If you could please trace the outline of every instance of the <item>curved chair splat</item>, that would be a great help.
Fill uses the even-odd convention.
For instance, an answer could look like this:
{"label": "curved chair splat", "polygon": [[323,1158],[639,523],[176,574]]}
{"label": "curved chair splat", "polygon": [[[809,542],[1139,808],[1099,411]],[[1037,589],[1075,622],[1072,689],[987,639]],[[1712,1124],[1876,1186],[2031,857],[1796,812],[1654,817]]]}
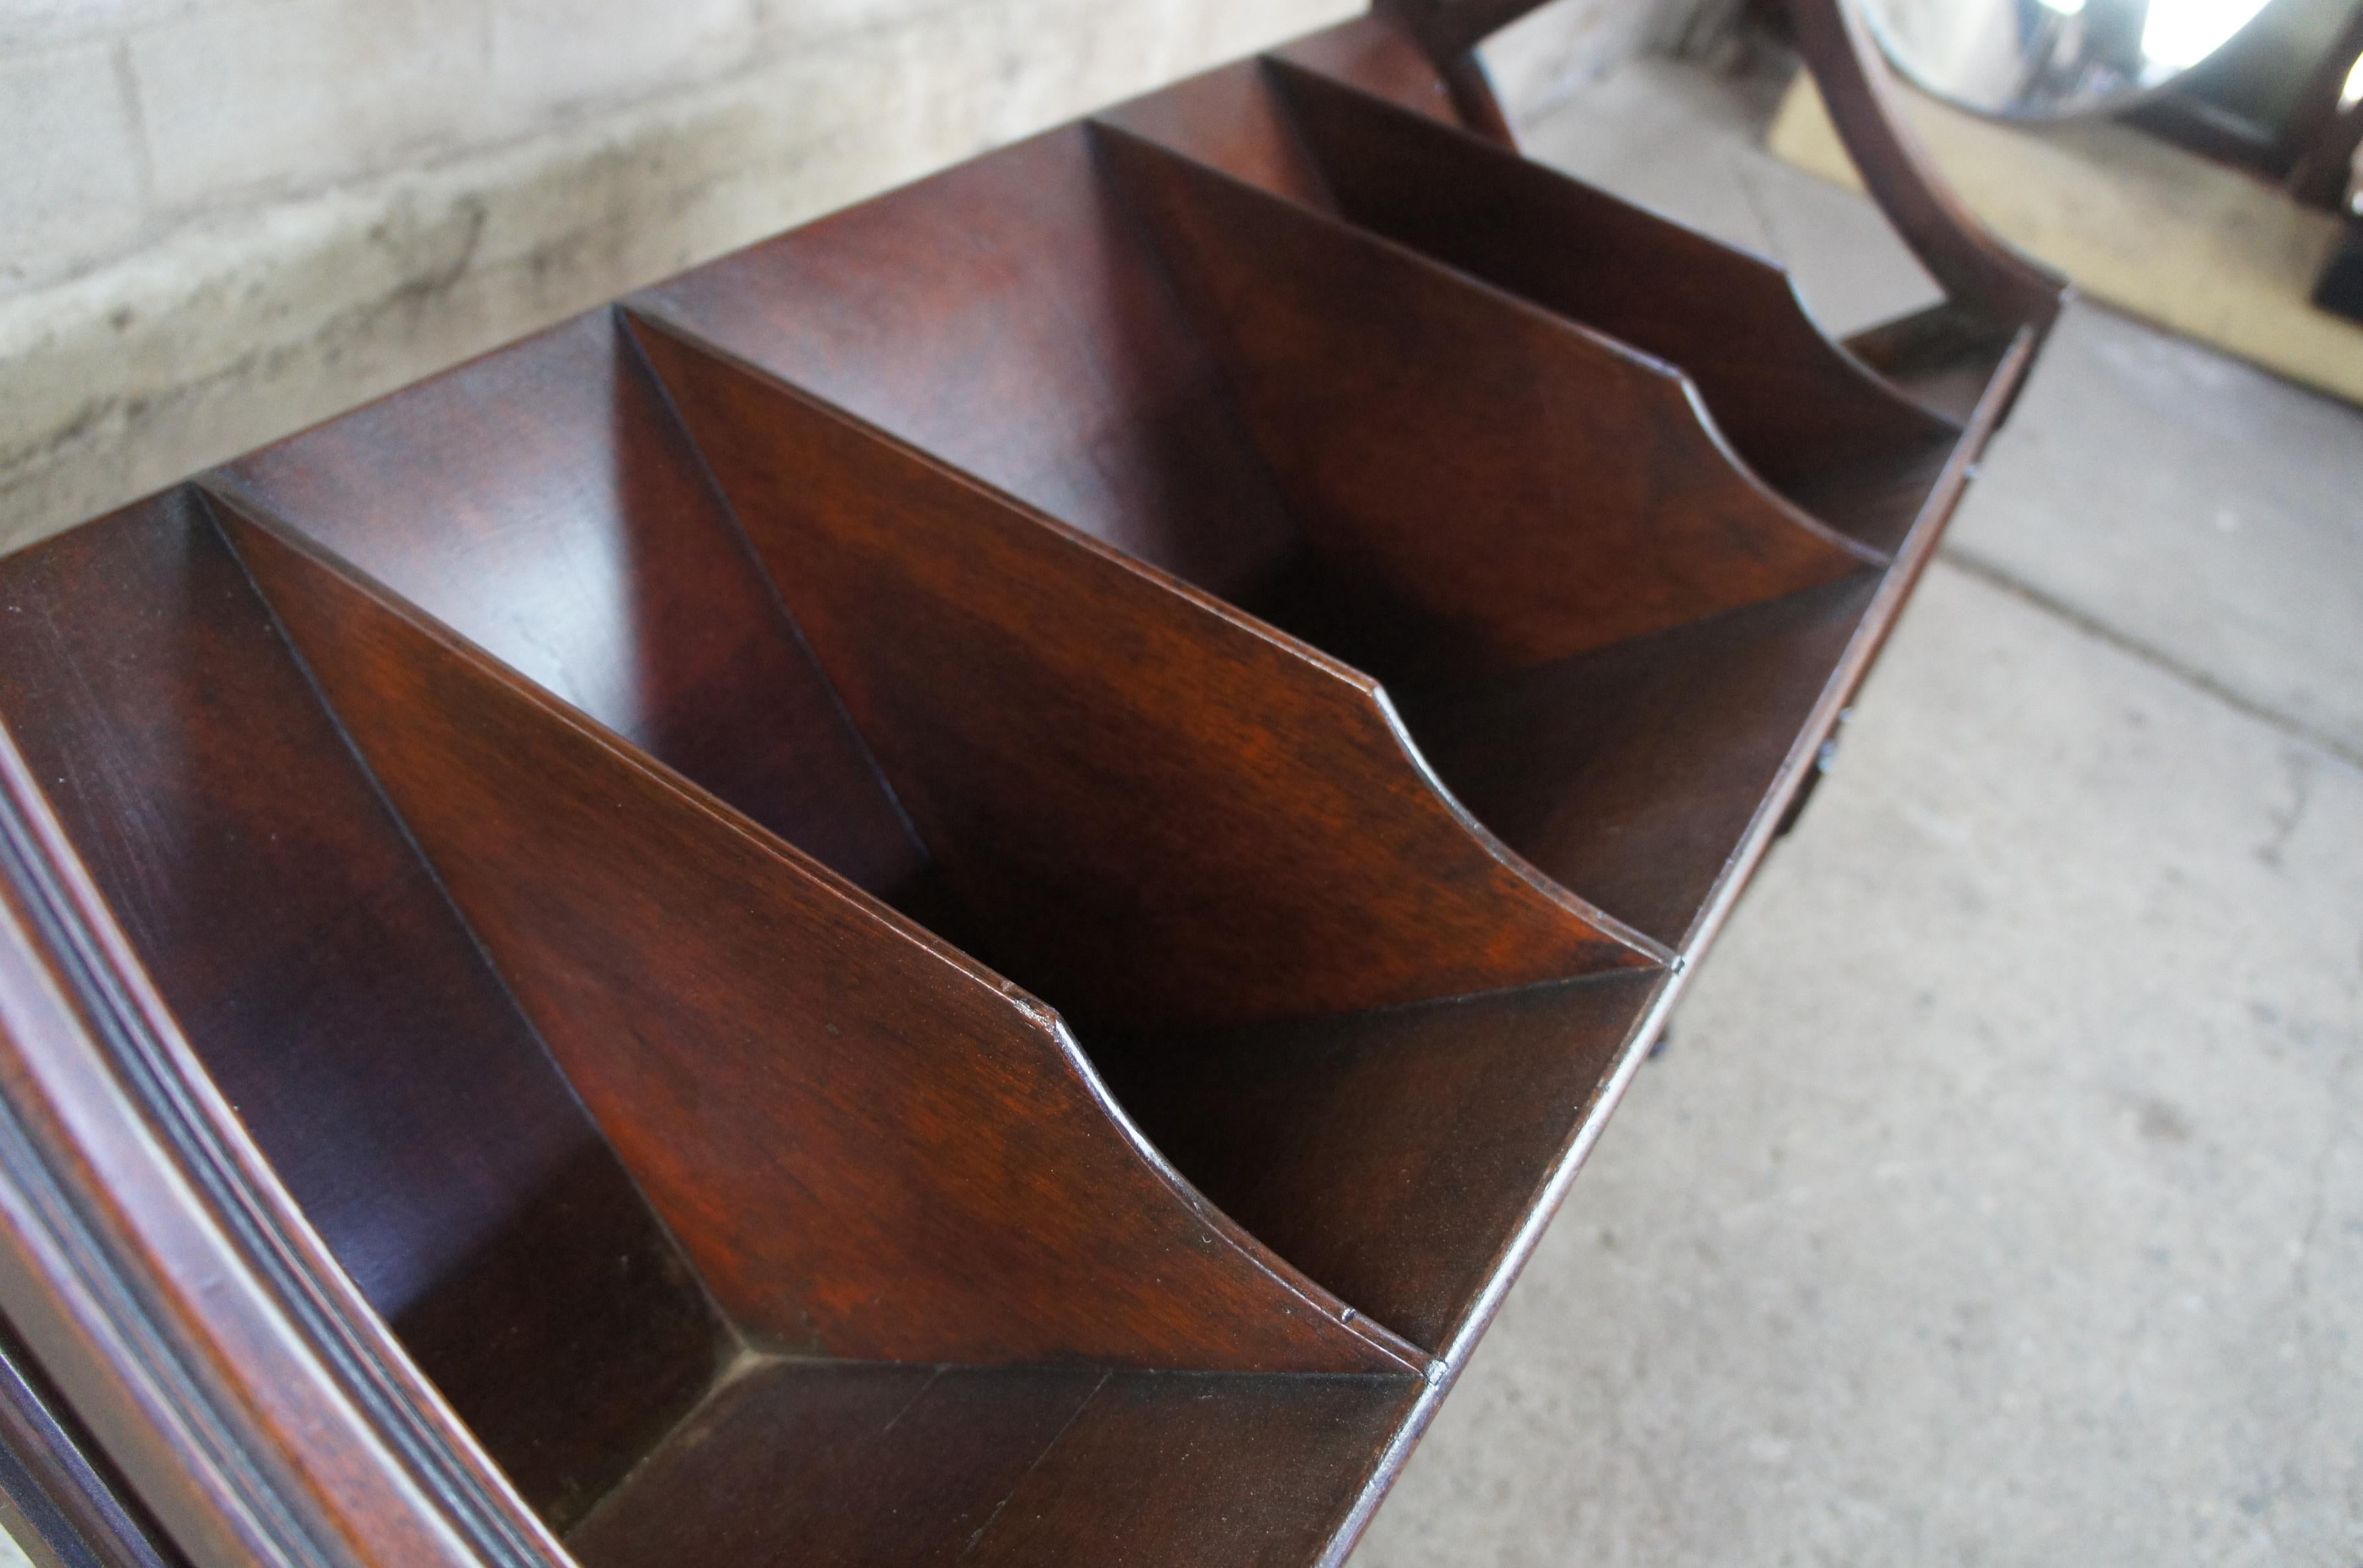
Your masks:
{"label": "curved chair splat", "polygon": [[1937,172],[1899,105],[1897,87],[1886,60],[1848,0],[1790,0],[1789,13],[1805,60],[1847,150],[1884,215],[1956,305],[2006,327],[2032,326],[2041,334],[2054,323],[2069,292],[2069,281],[2017,251],[1976,216]]}
{"label": "curved chair splat", "polygon": [[[1898,106],[1893,73],[1849,0],[1789,0],[1788,12],[1807,67],[1812,71],[1840,136],[1883,212],[1956,304],[2006,326],[2048,328],[2067,294],[2067,281],[2016,251],[1969,210],[1933,166]],[[1375,0],[1372,17],[1399,28],[1424,51],[1437,72],[1450,74],[1488,38],[1541,6],[1546,0]],[[1500,108],[1468,116],[1472,128],[1488,135]]]}

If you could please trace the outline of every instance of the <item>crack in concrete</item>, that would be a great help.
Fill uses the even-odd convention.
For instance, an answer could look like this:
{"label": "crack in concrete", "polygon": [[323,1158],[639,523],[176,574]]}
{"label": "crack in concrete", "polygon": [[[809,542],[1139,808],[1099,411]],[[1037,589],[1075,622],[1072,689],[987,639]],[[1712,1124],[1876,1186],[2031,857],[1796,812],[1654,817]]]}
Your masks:
{"label": "crack in concrete", "polygon": [[2295,741],[2363,772],[2363,748],[2307,721],[2244,692],[2204,669],[2110,624],[2084,610],[2020,579],[1999,565],[1948,542],[1938,550],[1936,559],[2205,694]]}
{"label": "crack in concrete", "polygon": [[2317,760],[2307,751],[2291,747],[2283,749],[2282,757],[2292,798],[2287,811],[2270,812],[2271,836],[2252,853],[2260,863],[2276,871],[2285,870],[2283,853],[2304,819],[2312,801],[2313,770]]}

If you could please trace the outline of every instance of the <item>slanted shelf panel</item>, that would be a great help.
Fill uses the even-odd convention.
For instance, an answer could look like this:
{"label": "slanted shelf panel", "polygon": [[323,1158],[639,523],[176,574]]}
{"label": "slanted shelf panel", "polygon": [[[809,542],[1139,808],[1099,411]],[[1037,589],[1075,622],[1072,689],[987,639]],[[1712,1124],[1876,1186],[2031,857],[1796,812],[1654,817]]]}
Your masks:
{"label": "slanted shelf panel", "polygon": [[1570,324],[1111,125],[1098,127],[1110,171],[1133,198],[1177,284],[1223,361],[1247,427],[1290,502],[1307,545],[1283,585],[1255,607],[1391,681],[1439,668],[1475,675],[1532,666],[1836,579],[1880,558],[1789,507],[1732,461],[1681,379]]}
{"label": "slanted shelf panel", "polygon": [[533,1506],[562,1523],[615,1484],[637,1454],[688,1410],[728,1353],[721,1322],[348,748],[199,498],[185,490],[118,513],[0,563],[0,715],[196,1054],[344,1269]]}
{"label": "slanted shelf panel", "polygon": [[1292,1372],[1407,1373],[1419,1358],[1392,1336],[1310,1286],[1195,1200],[1119,1119],[1056,1018],[760,829],[276,527],[228,512],[231,538],[364,757],[571,1082],[723,1308],[758,1345],[826,1356],[926,1363],[1059,1361]]}
{"label": "slanted shelf panel", "polygon": [[1259,77],[1286,105],[1286,119],[1311,157],[1321,188],[1348,220],[1674,365],[1695,381],[1716,425],[1747,466],[1787,499],[1852,536],[1890,555],[1901,547],[1960,434],[1960,426],[1904,397],[1818,331],[1783,270],[1477,138],[1276,58],[1263,63]]}
{"label": "slanted shelf panel", "polygon": [[1218,367],[1173,296],[1118,194],[1100,179],[1086,127],[1049,131],[693,271],[634,297],[647,314],[684,324],[736,355],[1141,559],[1229,598],[1274,573],[1295,547],[1292,525],[1228,404]]}
{"label": "slanted shelf panel", "polygon": [[[1218,1205],[1256,1214],[1250,1231],[1289,1237],[1281,1252],[1357,1306],[1433,1349],[1474,1300],[1663,977],[1603,918],[1556,901],[1454,811],[1421,775],[1368,681],[829,409],[650,322],[633,327],[740,519],[960,896],[983,911],[995,961],[1079,1017],[1082,1041],[1128,1110]],[[1422,1053],[1403,1045],[1398,1005],[1480,992],[1535,999],[1517,1013],[1551,1021],[1521,1034],[1485,1004],[1437,1004],[1465,1031],[1503,1038]],[[1581,989],[1531,984],[1590,972],[1623,977]],[[1315,1019],[1298,1030],[1242,1027]]]}
{"label": "slanted shelf panel", "polygon": [[1369,681],[770,379],[647,322],[633,327],[780,593],[807,634],[995,961],[1094,1030],[1233,1024],[1360,1010],[1656,964],[1658,956],[1607,918],[1539,882],[1434,790]]}
{"label": "slanted shelf panel", "polygon": [[[1432,720],[1457,693],[1483,707],[1482,685],[1647,638],[1678,651],[1683,628],[1840,582],[1873,583],[1883,557],[1826,528],[1761,484],[1722,442],[1688,384],[1658,361],[1324,214],[1319,172],[1281,134],[1269,82],[1253,70],[1204,77],[1110,116],[1126,124],[1209,123],[1299,200],[1278,198],[1107,124],[1097,160],[1076,158],[1062,131],[953,172],[941,207],[932,181],[693,271],[645,295],[638,308],[810,395],[815,395],[1379,677]],[[1803,698],[1741,733],[1687,732],[1697,754],[1562,744],[1523,775],[1536,795],[1573,787],[1550,763],[1578,761],[1600,799],[1665,793],[1590,835],[1578,817],[1510,848],[1544,856],[1571,894],[1670,944],[1702,920],[1748,834],[1796,778],[1801,736],[1776,728],[1813,720],[1850,643],[1784,642],[1778,686]],[[1617,681],[1623,701],[1729,707],[1713,693],[1762,683],[1736,664],[1688,661],[1690,683]],[[1654,717],[1591,701],[1570,722],[1593,731],[1665,728]],[[1003,193],[1068,225],[1002,222],[984,193]],[[1244,556],[1224,543],[1243,514],[1259,520],[1266,542]],[[1166,411],[1190,409],[1194,442],[1172,442]],[[1623,864],[1596,895],[1581,878],[1612,861]],[[975,220],[982,237],[943,227],[947,212]],[[932,257],[989,257],[973,274]],[[1097,308],[1116,298],[1142,303],[1137,317]],[[1093,244],[1062,244],[1087,213]],[[1109,192],[1123,192],[1129,223],[1109,218]],[[1262,499],[1249,514],[1236,506],[1244,483]],[[1661,855],[1670,858],[1647,878],[1625,873]],[[1447,780],[1478,774],[1434,756]]]}
{"label": "slanted shelf panel", "polygon": [[1817,329],[1782,269],[1517,155],[1499,143],[1298,62],[1321,51],[1290,51],[1222,68],[1105,112],[1098,118],[1273,194],[1345,221],[1670,366],[1694,381],[1714,429],[1747,469],[1793,505],[1886,556],[1897,551],[1926,506],[1962,427],[1909,398]]}
{"label": "slanted shelf panel", "polygon": [[747,561],[743,545],[688,444],[604,310],[236,461],[216,477],[453,624],[489,652],[882,898],[924,904],[926,858],[795,631]]}
{"label": "slanted shelf panel", "polygon": [[[1614,971],[1636,976],[1615,1007],[1588,1017],[1572,1055],[1592,1063],[1636,1027],[1662,974],[1662,951],[1534,874],[1437,790],[1370,681],[838,412],[651,321],[632,321],[621,353],[568,328],[453,373],[497,387],[657,375],[637,407],[683,424],[689,456],[717,482],[713,516],[733,548],[689,536],[691,553],[729,563],[760,591],[713,594],[711,615],[757,615],[805,635],[882,773],[925,845],[929,924],[1076,1018],[1084,1049],[1303,1017],[1351,1021],[1401,1005]],[[641,541],[628,565],[663,580],[682,570],[664,557],[681,524],[603,510],[533,510],[512,525],[502,510],[538,503],[477,477],[461,433],[405,408],[406,393],[359,416],[374,424],[370,469],[345,466],[351,442],[333,425],[240,466],[231,480],[261,504],[252,474],[304,474],[308,511],[287,526],[343,540],[410,578],[427,610],[487,643],[596,646],[613,600],[563,569],[610,536]],[[1428,1117],[1429,1136],[1475,1148],[1487,1177],[1445,1255],[1429,1257],[1356,1178],[1368,1142],[1348,1122],[1270,1157],[1292,1162],[1298,1232],[1337,1231],[1364,1252],[1334,1274],[1369,1287],[1351,1305],[1383,1324],[1398,1305],[1418,1305],[1440,1346],[1445,1320],[1388,1281],[1448,1275],[1453,1300],[1472,1302],[1542,1167],[1571,1133],[1590,1081],[1568,1090],[1560,1055],[1519,1064],[1508,1080],[1544,1094],[1541,1127],[1503,1143],[1478,1115]],[[458,583],[416,566],[452,525],[390,508],[367,486],[372,473],[442,462],[438,503],[494,536],[533,527],[551,536],[548,572],[529,555],[498,560],[518,581]],[[534,426],[552,444],[661,446],[655,434],[615,432],[581,393]],[[714,708],[715,732],[763,750],[779,717],[744,692],[736,709]],[[662,668],[661,626],[625,624],[614,637]],[[1126,1108],[1204,1145],[1235,1142],[1217,1128],[1191,1132],[1146,1101]],[[1406,1074],[1390,1092],[1426,1096],[1434,1084]],[[1322,1094],[1316,1074],[1292,1080],[1304,1098]],[[467,401],[438,388],[428,410]],[[722,754],[715,778],[743,778]],[[662,734],[661,710],[638,715]]]}

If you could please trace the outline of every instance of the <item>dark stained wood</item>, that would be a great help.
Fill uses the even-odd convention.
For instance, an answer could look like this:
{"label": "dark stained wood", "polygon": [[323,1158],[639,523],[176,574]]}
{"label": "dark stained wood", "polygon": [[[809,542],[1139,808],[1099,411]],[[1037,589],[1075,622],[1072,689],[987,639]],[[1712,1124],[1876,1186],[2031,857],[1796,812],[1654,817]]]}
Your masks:
{"label": "dark stained wood", "polygon": [[1440,61],[1455,59],[1472,51],[1483,39],[1539,7],[1546,0],[1377,0],[1373,11],[1403,26],[1430,55]]}
{"label": "dark stained wood", "polygon": [[1433,789],[1371,683],[766,378],[650,326],[639,337],[757,549],[961,900],[984,918],[993,955],[1038,992],[1100,1022],[1132,1028],[1227,1023],[1379,1007],[1656,961],[1605,920],[1537,883]]}
{"label": "dark stained wood", "polygon": [[[1076,125],[1043,135],[704,266],[636,296],[639,307],[731,348],[739,358],[1177,577],[1227,596],[1265,579],[1293,548],[1293,529],[1229,406],[1220,374],[1114,190],[1097,176],[1086,127]],[[927,286],[957,264],[958,288]]]}
{"label": "dark stained wood", "polygon": [[1507,128],[1498,103],[1471,105],[1467,96],[1482,80],[1462,74],[1458,84],[1447,77],[1459,62],[1448,57],[1440,66],[1399,16],[1388,14],[1401,7],[1380,7],[1368,14],[1278,46],[1267,56],[1329,75],[1415,112],[1486,135],[1499,135]]}
{"label": "dark stained wood", "polygon": [[1994,381],[2014,342],[2016,331],[1945,300],[1858,332],[1846,339],[1847,352],[1922,403],[1966,424]]}
{"label": "dark stained wood", "polygon": [[1903,398],[1825,337],[1811,321],[1783,270],[1468,135],[1315,73],[1273,61],[1266,65],[1314,152],[1324,184],[1349,220],[1672,364],[1695,381],[1718,428],[1757,475],[1807,511],[1882,552],[1892,553],[1925,497],[1925,490],[1869,512],[1817,510],[1805,499],[1849,470],[1910,465],[1932,476],[1958,438],[1959,427]]}
{"label": "dark stained wood", "polygon": [[0,733],[0,1311],[176,1548],[204,1568],[283,1562],[390,1568],[488,1563],[558,1565],[562,1555],[395,1344],[278,1183],[155,993],[9,736]]}
{"label": "dark stained wood", "polygon": [[760,1568],[955,1562],[992,1522],[1009,1493],[1059,1440],[1110,1373],[1100,1367],[986,1368],[768,1359],[751,1361],[568,1540],[586,1568],[669,1568],[691,1562]]}
{"label": "dark stained wood", "polygon": [[792,626],[747,562],[743,546],[659,393],[601,310],[228,465],[221,479],[446,621],[504,661],[874,893],[893,898],[921,872],[925,859]]}
{"label": "dark stained wood", "polygon": [[1498,1267],[1503,1247],[1531,1210],[1544,1179],[1578,1130],[1659,988],[1658,976],[1614,976],[1204,1036],[1094,1037],[1094,1060],[1149,1134],[1211,1199],[1317,1280],[1422,1345],[1441,1352]]}
{"label": "dark stained wood", "polygon": [[685,1562],[760,1568],[977,1563],[1292,1563],[1311,1560],[1345,1518],[1386,1435],[1403,1419],[1421,1385],[1411,1377],[1291,1377],[1046,1368],[924,1367],[772,1361],[754,1364],[723,1391],[569,1540],[587,1568],[660,1568]]}
{"label": "dark stained wood", "polygon": [[633,1454],[687,1410],[712,1375],[720,1327],[703,1297],[340,737],[200,502],[186,493],[77,531],[0,564],[0,711],[98,887],[211,1075],[346,1271],[535,1505],[559,1518],[614,1484]]}
{"label": "dark stained wood", "polygon": [[1533,864],[1668,944],[1681,947],[1753,823],[1771,807],[1785,776],[1820,744],[1806,723],[1832,683],[1880,580],[1869,572],[1607,648],[1481,681],[1445,681],[1398,693],[1404,712],[1438,773],[1459,797]]}
{"label": "dark stained wood", "polygon": [[[1775,271],[1519,162],[1472,44],[1534,0],[1392,0],[1367,17],[985,158],[707,266],[0,565],[0,1488],[87,1502],[85,1543],[144,1515],[198,1568],[829,1562],[1337,1563],[1422,1430],[1769,842],[1783,829],[2058,309],[2059,282],[1994,244],[1917,160],[1839,0],[1798,0],[1801,42],[1871,184],[1954,298],[1847,347],[1917,411],[1817,337]],[[47,1383],[97,1455],[73,1471],[44,1418]]]}
{"label": "dark stained wood", "polygon": [[[1338,216],[1668,363],[1695,381],[1716,429],[1752,472],[1806,513],[1883,554],[1898,547],[1959,435],[1958,425],[1904,396],[1818,332],[1781,269],[1539,166],[1435,117],[1276,56],[1212,71],[1100,117],[1270,193]],[[1993,367],[1989,357],[1966,370],[1978,388]]]}
{"label": "dark stained wood", "polygon": [[1253,607],[1390,680],[1424,667],[1481,673],[1546,662],[1842,576],[1878,558],[1786,505],[1732,461],[1679,376],[1550,315],[1114,127],[1100,127],[1106,160],[1136,201],[1230,371],[1245,417],[1304,531],[1318,590]]}
{"label": "dark stained wood", "polygon": [[279,530],[226,513],[235,544],[372,770],[586,1105],[726,1311],[755,1339],[815,1354],[920,1362],[1063,1359],[1248,1370],[1375,1371],[1406,1364],[1401,1342],[1306,1285],[1192,1196],[1109,1110],[1073,1043],[1048,1010],[894,917],[776,838],[329,565]]}
{"label": "dark stained wood", "polygon": [[[1410,1417],[1420,1387],[1414,1379],[1314,1377],[1289,1378],[1120,1373],[1107,1380],[1041,1463],[1024,1477],[966,1562],[980,1568],[1013,1568],[1048,1562],[1171,1565],[1225,1562],[1272,1567],[1315,1561],[1350,1521],[1350,1511],[1381,1456],[1384,1437]],[[1144,1475],[1159,1478],[1153,1487],[1137,1484]]]}

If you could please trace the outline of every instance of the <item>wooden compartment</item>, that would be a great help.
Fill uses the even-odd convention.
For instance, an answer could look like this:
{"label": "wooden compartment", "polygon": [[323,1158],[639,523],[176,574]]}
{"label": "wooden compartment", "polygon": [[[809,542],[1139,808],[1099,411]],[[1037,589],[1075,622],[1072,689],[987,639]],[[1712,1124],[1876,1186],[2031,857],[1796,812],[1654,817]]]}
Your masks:
{"label": "wooden compartment", "polygon": [[1959,424],[1914,402],[1818,330],[1781,268],[1522,158],[1501,145],[1281,55],[1220,70],[1110,115],[1110,121],[1273,193],[1326,212],[1550,311],[1677,370],[1691,381],[1713,426],[1748,471],[1798,508],[1890,557],[1905,540],[1961,435]]}
{"label": "wooden compartment", "polygon": [[1403,5],[988,156],[578,318],[0,563],[0,1311],[168,1537],[203,1563],[1337,1562],[1367,1519],[1817,760],[2050,318],[2058,290],[1963,224],[1881,127],[1879,80],[1819,0],[1799,13],[1834,111],[1954,303],[1854,346],[1951,412],[1933,413],[1817,334],[1776,271],[1514,158],[1468,47],[1521,4]]}
{"label": "wooden compartment", "polygon": [[[26,754],[201,1059],[352,1279],[527,1498],[593,1565],[655,1561],[704,1530],[755,1560],[820,1535],[845,1562],[972,1532],[1023,1478],[1036,1532],[1089,1553],[1102,1526],[1071,1517],[1132,1450],[1179,1451],[1175,1503],[1255,1461],[1238,1433],[1307,1374],[1336,1379],[1306,1470],[1236,1524],[1251,1538],[1326,1538],[1365,1483],[1375,1451],[1421,1389],[1427,1358],[1305,1281],[1192,1195],[1115,1110],[1056,1018],[730,810],[237,504],[183,491],[15,559],[0,581],[0,718],[48,715]],[[851,1450],[911,1483],[910,1499],[832,1475]]]}
{"label": "wooden compartment", "polygon": [[[1392,693],[1426,760],[1510,846],[1579,897],[1670,947],[1687,938],[1801,745],[1880,581],[1883,556],[1802,513],[1733,460],[1682,379],[1649,359],[1337,220],[1107,126],[1060,131],[761,247],[652,290],[641,306],[656,319],[867,420],[1373,675]],[[1516,763],[1480,721],[1512,707],[1554,737]],[[954,287],[919,293],[908,267],[955,246],[979,261]],[[1518,788],[1587,801],[1582,822],[1550,825],[1511,800]],[[1737,730],[1685,724],[1737,710],[1750,721]],[[1607,745],[1618,731],[1649,734],[1647,745]]]}
{"label": "wooden compartment", "polygon": [[[593,316],[230,466],[222,483],[683,772],[1058,1008],[1156,1143],[1221,1138],[1222,1104],[1158,1095],[1137,1059],[1170,1050],[1213,1053],[1229,1032],[1316,1019],[1342,1042],[1370,1036],[1359,1112],[1325,1116],[1329,1078],[1298,1075],[1299,1121],[1215,1201],[1246,1203],[1296,1241],[1283,1253],[1363,1314],[1434,1352],[1448,1342],[1655,991],[1666,953],[1520,866],[1433,785],[1370,681],[841,415],[657,326]],[[1558,1025],[1546,1043],[1505,1055],[1456,1099],[1388,1047],[1391,1008],[1542,986]],[[773,804],[749,755],[797,758],[798,803]],[[1426,1179],[1371,1186],[1366,1168],[1381,1147]],[[855,831],[893,820],[906,836],[899,859]],[[1491,1113],[1498,1099],[1535,1108],[1510,1120]],[[487,411],[531,407],[530,421],[487,419]],[[1354,1053],[1322,1054],[1344,1076]]]}

